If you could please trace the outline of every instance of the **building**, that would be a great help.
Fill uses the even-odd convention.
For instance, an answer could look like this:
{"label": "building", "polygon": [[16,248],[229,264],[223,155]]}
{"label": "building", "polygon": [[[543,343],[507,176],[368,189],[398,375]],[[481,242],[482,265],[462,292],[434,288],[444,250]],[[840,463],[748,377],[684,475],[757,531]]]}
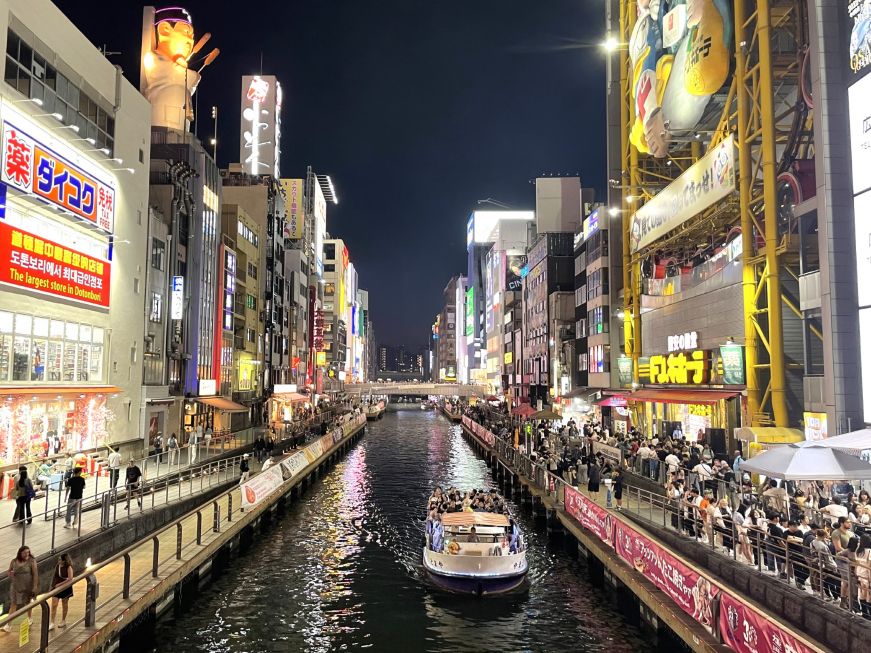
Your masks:
{"label": "building", "polygon": [[323,250],[324,283],[323,288],[323,326],[324,340],[323,349],[326,353],[327,375],[329,382],[325,387],[332,391],[339,391],[339,372],[345,372],[348,358],[348,331],[349,323],[348,312],[347,283],[350,261],[348,250],[343,240],[328,238],[324,241]]}
{"label": "building", "polygon": [[113,442],[138,455],[143,449],[143,336],[146,332],[146,265],[150,216],[148,194],[150,104],[51,2],[10,0],[0,18],[7,70],[0,91],[4,159],[0,187],[0,235],[4,260],[0,298],[0,416],[0,456],[8,462],[29,458],[43,451],[42,445],[50,435],[57,435],[70,450],[82,450]]}
{"label": "building", "polygon": [[313,278],[313,261],[310,222],[310,217],[306,212],[305,179],[282,179],[280,183],[283,191],[287,213],[284,236],[285,254],[285,272],[288,289],[287,302],[288,308],[291,375],[289,382],[303,388],[307,382],[307,370],[310,357],[309,300],[311,282]]}
{"label": "building", "polygon": [[444,306],[437,319],[434,335],[437,335],[433,368],[433,379],[437,382],[457,382],[459,361],[458,356],[460,349],[460,332],[463,326],[458,327],[458,316],[463,314],[458,311],[458,297],[466,298],[466,281],[464,276],[458,275],[450,279],[443,292]]}

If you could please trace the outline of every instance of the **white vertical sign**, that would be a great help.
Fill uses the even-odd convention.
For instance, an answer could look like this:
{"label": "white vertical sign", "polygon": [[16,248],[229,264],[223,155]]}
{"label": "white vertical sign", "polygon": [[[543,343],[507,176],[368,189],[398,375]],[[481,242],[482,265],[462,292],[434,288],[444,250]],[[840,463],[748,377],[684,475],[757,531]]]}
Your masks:
{"label": "white vertical sign", "polygon": [[179,320],[183,319],[184,300],[184,278],[181,276],[173,276],[171,280],[171,288],[170,311],[172,320]]}

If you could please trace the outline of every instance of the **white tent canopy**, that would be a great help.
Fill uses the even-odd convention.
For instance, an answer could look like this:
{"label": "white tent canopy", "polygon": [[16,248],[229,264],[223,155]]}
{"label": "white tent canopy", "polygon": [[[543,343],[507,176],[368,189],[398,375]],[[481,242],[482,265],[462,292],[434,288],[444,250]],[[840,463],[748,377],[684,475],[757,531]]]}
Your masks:
{"label": "white tent canopy", "polygon": [[871,465],[857,457],[839,449],[817,446],[818,443],[809,443],[804,446],[800,444],[790,444],[775,447],[759,454],[741,464],[740,468],[744,471],[786,480],[871,480]]}
{"label": "white tent canopy", "polygon": [[852,450],[857,451],[871,449],[871,429],[866,428],[825,439],[805,443],[805,446],[816,446],[828,448]]}

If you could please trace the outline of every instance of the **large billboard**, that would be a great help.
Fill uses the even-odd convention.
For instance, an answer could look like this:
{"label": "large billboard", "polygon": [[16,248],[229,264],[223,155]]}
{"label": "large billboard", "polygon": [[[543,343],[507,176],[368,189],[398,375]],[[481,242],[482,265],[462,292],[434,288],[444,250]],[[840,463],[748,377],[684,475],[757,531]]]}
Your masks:
{"label": "large billboard", "polygon": [[253,175],[271,175],[279,179],[281,121],[280,117],[282,98],[282,88],[274,75],[254,75],[242,77],[241,102],[240,154],[240,160],[245,171]]}
{"label": "large billboard", "polygon": [[631,89],[636,118],[630,130],[630,140],[639,152],[663,158],[668,155],[672,132],[689,132],[699,126],[711,97],[725,84],[729,75],[733,37],[733,25],[729,0],[698,0],[686,2],[654,2],[638,0],[638,15],[629,44],[632,74]]}
{"label": "large billboard", "polygon": [[854,194],[858,194],[871,188],[871,74],[851,85],[848,90],[849,118],[850,137],[852,156],[852,185]]}
{"label": "large billboard", "polygon": [[301,239],[304,234],[304,228],[305,220],[303,196],[304,196],[304,180],[300,179],[282,179],[280,183],[284,192],[286,197],[287,217],[285,221],[284,233],[284,237],[288,239]]}
{"label": "large billboard", "polygon": [[726,197],[735,190],[735,148],[733,137],[729,136],[706,154],[652,199],[642,206],[631,218],[630,248],[633,253],[651,244],[669,232]]}
{"label": "large billboard", "polygon": [[520,291],[522,287],[523,270],[527,265],[528,259],[526,254],[514,254],[510,253],[506,255],[505,280],[505,287],[506,291]]}
{"label": "large billboard", "polygon": [[114,232],[115,198],[114,184],[107,175],[90,166],[86,169],[82,162],[72,161],[73,153],[67,158],[56,151],[57,145],[56,139],[35,126],[3,119],[2,134],[2,165],[0,169],[0,180],[8,185],[54,206],[84,222],[110,234]]}
{"label": "large billboard", "polygon": [[849,65],[854,74],[863,75],[868,72],[871,61],[871,0],[847,0],[847,12],[849,20],[850,33],[849,54]]}
{"label": "large billboard", "polygon": [[475,302],[474,301],[474,287],[470,287],[466,292],[465,297],[465,329],[464,334],[468,337],[473,335],[474,331]]}
{"label": "large billboard", "polygon": [[326,230],[326,218],[327,206],[325,197],[316,177],[313,181],[314,195],[313,201],[314,225],[315,234],[314,235],[315,259],[317,275],[322,278],[324,270],[323,265],[323,249]]}

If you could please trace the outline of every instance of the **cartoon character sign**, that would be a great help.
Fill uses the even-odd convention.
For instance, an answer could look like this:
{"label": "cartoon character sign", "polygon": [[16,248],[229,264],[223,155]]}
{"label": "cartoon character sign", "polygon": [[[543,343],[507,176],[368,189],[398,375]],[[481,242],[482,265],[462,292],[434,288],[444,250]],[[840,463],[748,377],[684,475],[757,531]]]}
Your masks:
{"label": "cartoon character sign", "polygon": [[871,0],[853,0],[849,5],[848,12],[853,21],[851,32],[849,52],[851,69],[856,74],[871,63]]}
{"label": "cartoon character sign", "polygon": [[711,95],[722,87],[729,73],[732,24],[727,0],[638,0],[638,17],[629,44],[629,54],[633,69],[632,93],[636,117],[630,133],[630,140],[640,152],[663,158],[667,155],[672,132],[694,129],[702,117]]}
{"label": "cartoon character sign", "polygon": [[207,32],[195,44],[193,27],[190,14],[184,8],[176,7],[157,9],[145,7],[143,23],[140,89],[143,94],[152,104],[152,125],[188,131],[193,115],[192,96],[196,90],[202,70],[218,56],[219,50],[214,48],[203,60],[198,71],[189,68],[192,59],[212,36]]}

